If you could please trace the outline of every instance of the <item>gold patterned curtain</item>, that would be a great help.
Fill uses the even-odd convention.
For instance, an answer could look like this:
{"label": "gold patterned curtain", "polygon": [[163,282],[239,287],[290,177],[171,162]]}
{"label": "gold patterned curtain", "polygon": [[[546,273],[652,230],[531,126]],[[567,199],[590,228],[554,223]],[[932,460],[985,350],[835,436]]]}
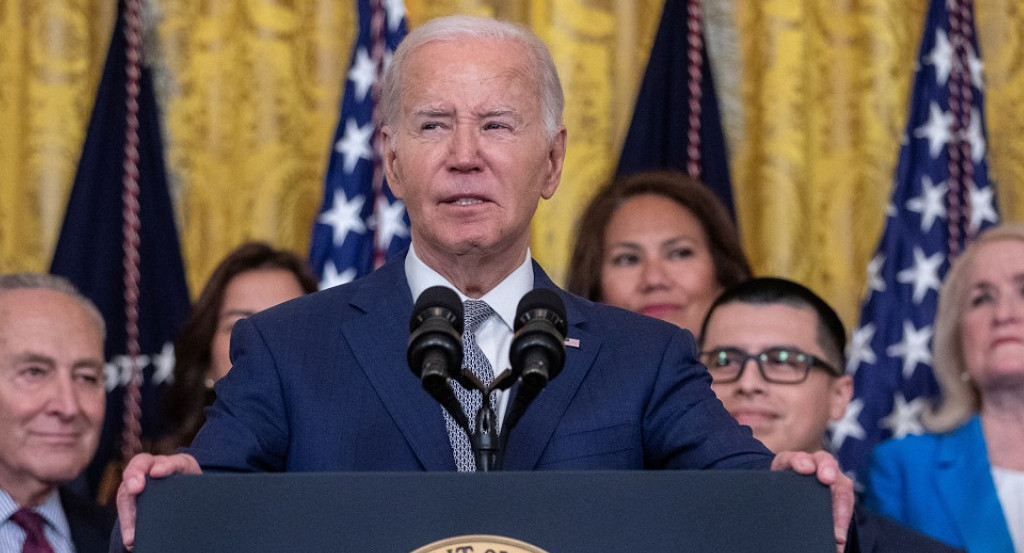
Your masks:
{"label": "gold patterned curtain", "polygon": [[[727,113],[734,191],[744,244],[758,274],[787,276],[807,284],[833,303],[850,329],[857,321],[866,268],[883,228],[900,140],[906,124],[910,88],[929,0],[867,0],[860,2],[765,0],[736,1],[734,19],[739,46],[739,62],[730,70],[739,75],[736,87],[725,91],[725,106],[740,106]],[[1016,0],[975,1],[977,30],[986,71],[990,174],[995,179],[1004,220],[1024,220],[1024,207],[1018,199],[1024,190],[1024,143],[1023,46],[1024,14]]]}
{"label": "gold patterned curtain", "polygon": [[[709,46],[730,146],[733,181],[743,240],[758,273],[784,275],[804,281],[836,304],[848,325],[856,318],[866,267],[882,228],[927,0],[867,0],[860,2],[765,0],[705,0]],[[196,293],[222,255],[246,239],[261,238],[303,253],[307,251],[352,42],[356,15],[353,0],[146,0],[146,53],[156,72],[158,97],[163,111],[165,146],[190,289]],[[116,11],[115,0],[0,0],[0,271],[46,270],[57,238]],[[565,273],[573,223],[583,205],[614,169],[661,10],[662,0],[405,0],[412,27],[440,14],[467,13],[515,20],[533,28],[551,47],[566,89],[569,150],[562,186],[552,201],[543,203],[534,226],[533,252],[558,281]],[[986,72],[990,164],[1005,219],[1024,221],[1024,43],[1024,13],[1015,0],[977,2],[977,25]]]}
{"label": "gold patterned curtain", "polygon": [[0,272],[23,270],[47,270],[59,231],[70,187],[81,150],[89,115],[105,56],[116,5],[108,0],[47,1],[0,0]]}

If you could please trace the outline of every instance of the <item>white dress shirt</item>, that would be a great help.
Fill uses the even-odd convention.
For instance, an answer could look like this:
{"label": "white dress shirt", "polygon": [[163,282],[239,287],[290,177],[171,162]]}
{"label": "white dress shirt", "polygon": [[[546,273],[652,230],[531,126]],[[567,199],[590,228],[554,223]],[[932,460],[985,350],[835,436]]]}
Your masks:
{"label": "white dress shirt", "polygon": [[[522,297],[534,287],[534,276],[530,252],[528,248],[523,262],[498,285],[478,299],[486,302],[493,310],[495,314],[480,326],[476,333],[477,343],[490,363],[496,376],[510,367],[509,352],[513,335],[513,326],[518,304]],[[415,252],[415,245],[411,244],[405,262],[406,276],[415,301],[423,291],[433,286],[445,286],[455,291],[462,301],[470,299],[442,276],[420,260]],[[508,401],[508,391],[495,392],[497,400],[497,415],[500,427]]]}
{"label": "white dress shirt", "polygon": [[1024,472],[992,466],[991,470],[996,489],[1016,553],[1024,553]]}

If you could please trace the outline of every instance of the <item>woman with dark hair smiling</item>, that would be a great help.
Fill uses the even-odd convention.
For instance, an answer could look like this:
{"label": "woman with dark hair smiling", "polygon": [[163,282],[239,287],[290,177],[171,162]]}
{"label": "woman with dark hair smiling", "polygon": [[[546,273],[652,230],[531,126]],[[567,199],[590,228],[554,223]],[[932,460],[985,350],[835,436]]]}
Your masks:
{"label": "woman with dark hair smiling", "polygon": [[736,228],[726,209],[706,186],[682,173],[661,171],[634,174],[617,180],[598,192],[582,215],[571,263],[567,289],[584,297],[668,321],[697,334],[708,308],[723,289],[751,277],[749,264],[742,250]]}

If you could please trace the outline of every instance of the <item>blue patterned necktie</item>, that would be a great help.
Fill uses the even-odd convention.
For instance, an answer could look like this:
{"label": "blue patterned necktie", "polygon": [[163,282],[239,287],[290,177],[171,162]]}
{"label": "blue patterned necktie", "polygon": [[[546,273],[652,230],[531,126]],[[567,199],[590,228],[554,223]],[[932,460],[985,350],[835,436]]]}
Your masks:
{"label": "blue patterned necktie", "polygon": [[21,553],[54,553],[53,549],[45,537],[44,528],[45,523],[43,517],[36,512],[25,508],[21,508],[9,517],[12,521],[23,529],[25,533],[25,539]]}
{"label": "blue patterned necktie", "polygon": [[[468,300],[464,302],[465,322],[465,330],[463,336],[464,364],[483,384],[490,385],[494,376],[492,367],[477,343],[475,334],[479,327],[495,313],[486,302],[477,300]],[[471,472],[476,470],[475,458],[466,432],[457,425],[455,421],[447,411],[442,409],[454,454],[457,470],[461,472]],[[466,390],[459,384],[453,383],[455,394],[470,422],[471,430],[477,413],[480,408],[482,394],[474,390]],[[496,399],[492,394],[490,407],[495,408]]]}

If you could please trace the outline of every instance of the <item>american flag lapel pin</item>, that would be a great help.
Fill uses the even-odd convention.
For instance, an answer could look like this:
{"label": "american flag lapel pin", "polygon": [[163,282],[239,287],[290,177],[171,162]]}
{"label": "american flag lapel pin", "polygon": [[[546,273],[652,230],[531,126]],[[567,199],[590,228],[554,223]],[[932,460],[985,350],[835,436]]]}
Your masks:
{"label": "american flag lapel pin", "polygon": [[579,339],[575,338],[567,338],[564,342],[564,346],[578,349],[580,347],[580,343]]}

